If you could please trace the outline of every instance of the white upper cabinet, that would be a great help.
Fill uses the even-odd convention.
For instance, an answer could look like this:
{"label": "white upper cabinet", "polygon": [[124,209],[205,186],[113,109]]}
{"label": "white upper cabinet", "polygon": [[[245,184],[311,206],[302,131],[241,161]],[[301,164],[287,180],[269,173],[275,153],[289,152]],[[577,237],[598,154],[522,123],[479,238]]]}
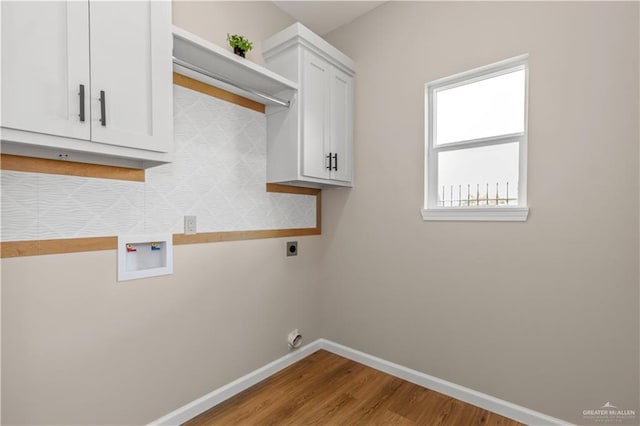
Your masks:
{"label": "white upper cabinet", "polygon": [[81,1],[21,2],[2,2],[2,152],[23,155],[143,168],[171,161],[173,140],[171,4],[167,1],[117,1]]}
{"label": "white upper cabinet", "polygon": [[169,4],[155,1],[96,1],[90,3],[92,111],[100,108],[100,93],[104,91],[105,101],[106,125],[96,125],[99,121],[94,122],[92,137],[93,141],[154,151],[169,152],[172,144],[172,90],[171,33]]}
{"label": "white upper cabinet", "polygon": [[352,186],[353,173],[353,84],[354,62],[301,24],[295,24],[263,42],[265,66],[300,84],[299,95],[288,110],[267,111],[267,181],[313,187]]}
{"label": "white upper cabinet", "polygon": [[[80,107],[83,103],[86,107],[89,97],[90,65],[88,60],[89,44],[88,3],[78,2],[16,2],[2,2],[2,126],[61,136],[85,139],[90,139],[90,128],[88,124],[89,108],[85,107],[86,123],[81,122]],[[80,98],[79,93],[84,90],[84,97]]]}

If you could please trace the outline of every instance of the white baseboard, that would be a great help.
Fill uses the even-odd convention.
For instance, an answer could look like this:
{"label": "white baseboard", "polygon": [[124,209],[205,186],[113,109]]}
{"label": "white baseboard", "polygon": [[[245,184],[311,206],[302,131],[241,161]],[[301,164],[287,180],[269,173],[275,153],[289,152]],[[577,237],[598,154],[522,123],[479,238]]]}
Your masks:
{"label": "white baseboard", "polygon": [[529,425],[571,425],[570,423],[453,383],[428,375],[325,339],[319,339],[270,363],[172,412],[149,424],[161,426],[179,425],[265,379],[281,370],[321,349],[325,350],[410,382],[498,414]]}
{"label": "white baseboard", "polygon": [[205,411],[247,389],[283,369],[305,358],[321,348],[321,340],[317,340],[288,354],[221,387],[198,399],[189,403],[158,419],[150,423],[150,425],[167,426],[180,425]]}
{"label": "white baseboard", "polygon": [[429,375],[356,350],[325,339],[319,339],[320,347],[325,350],[410,382],[429,389],[520,422],[531,426],[542,425],[572,425],[570,423],[509,402]]}

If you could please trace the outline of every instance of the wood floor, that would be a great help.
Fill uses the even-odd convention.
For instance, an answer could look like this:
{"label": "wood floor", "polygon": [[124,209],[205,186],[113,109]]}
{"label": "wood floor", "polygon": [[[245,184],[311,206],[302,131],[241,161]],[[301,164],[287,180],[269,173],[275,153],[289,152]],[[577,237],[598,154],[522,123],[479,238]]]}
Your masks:
{"label": "wood floor", "polygon": [[509,426],[522,424],[512,420],[378,371],[328,352],[321,350],[311,355],[189,421],[184,424],[189,426],[204,425],[373,425],[377,424],[396,425],[500,425]]}

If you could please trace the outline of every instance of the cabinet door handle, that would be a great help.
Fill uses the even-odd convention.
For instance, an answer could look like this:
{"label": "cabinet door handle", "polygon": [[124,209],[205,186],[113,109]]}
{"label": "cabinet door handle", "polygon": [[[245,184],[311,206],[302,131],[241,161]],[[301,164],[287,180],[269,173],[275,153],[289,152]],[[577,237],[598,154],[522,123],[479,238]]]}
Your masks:
{"label": "cabinet door handle", "polygon": [[329,164],[325,168],[329,170],[332,170],[332,156],[330,152],[326,157],[329,161]]}
{"label": "cabinet door handle", "polygon": [[102,126],[106,126],[106,114],[105,101],[106,97],[105,96],[105,92],[101,90],[100,93],[100,106],[101,116],[100,121]]}
{"label": "cabinet door handle", "polygon": [[333,170],[336,171],[338,170],[338,155],[336,152],[333,157],[334,161]]}
{"label": "cabinet door handle", "polygon": [[84,122],[85,120],[85,87],[82,83],[79,86],[79,94],[78,92],[79,100],[79,118],[80,122]]}

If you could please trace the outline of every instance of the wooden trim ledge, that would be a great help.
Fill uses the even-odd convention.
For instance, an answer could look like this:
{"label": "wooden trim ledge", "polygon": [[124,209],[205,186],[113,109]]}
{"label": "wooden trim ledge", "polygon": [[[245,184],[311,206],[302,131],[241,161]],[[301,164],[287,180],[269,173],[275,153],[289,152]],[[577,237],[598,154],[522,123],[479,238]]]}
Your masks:
{"label": "wooden trim ledge", "polygon": [[0,257],[4,258],[28,256],[54,254],[70,253],[113,249],[117,249],[117,237],[111,236],[109,237],[96,237],[46,240],[14,241],[0,243]]}
{"label": "wooden trim ledge", "polygon": [[5,170],[50,174],[109,179],[139,182],[145,182],[145,171],[139,169],[93,164],[82,163],[70,161],[46,159],[5,154],[0,154],[0,169]]}
{"label": "wooden trim ledge", "polygon": [[173,74],[173,83],[180,86],[223,100],[264,114],[265,112],[265,105],[244,97],[225,90],[199,81],[175,72]]}
{"label": "wooden trim ledge", "polygon": [[310,195],[317,196],[321,191],[320,189],[294,186],[280,184],[274,183],[267,183],[266,188],[267,192],[283,193],[305,195]]}
{"label": "wooden trim ledge", "polygon": [[[71,253],[117,249],[117,236],[108,237],[43,240],[20,241],[0,242],[0,258],[8,258],[41,255]],[[294,228],[292,229],[258,230],[250,231],[208,232],[193,235],[173,234],[173,245],[208,243],[273,238],[320,235],[320,228]]]}
{"label": "wooden trim ledge", "polygon": [[249,231],[236,231],[218,232],[202,233],[193,235],[177,234],[173,234],[173,245],[208,243],[230,241],[235,241],[259,239],[287,237],[313,235],[317,235],[321,232],[315,228],[296,228],[292,229],[259,230]]}

